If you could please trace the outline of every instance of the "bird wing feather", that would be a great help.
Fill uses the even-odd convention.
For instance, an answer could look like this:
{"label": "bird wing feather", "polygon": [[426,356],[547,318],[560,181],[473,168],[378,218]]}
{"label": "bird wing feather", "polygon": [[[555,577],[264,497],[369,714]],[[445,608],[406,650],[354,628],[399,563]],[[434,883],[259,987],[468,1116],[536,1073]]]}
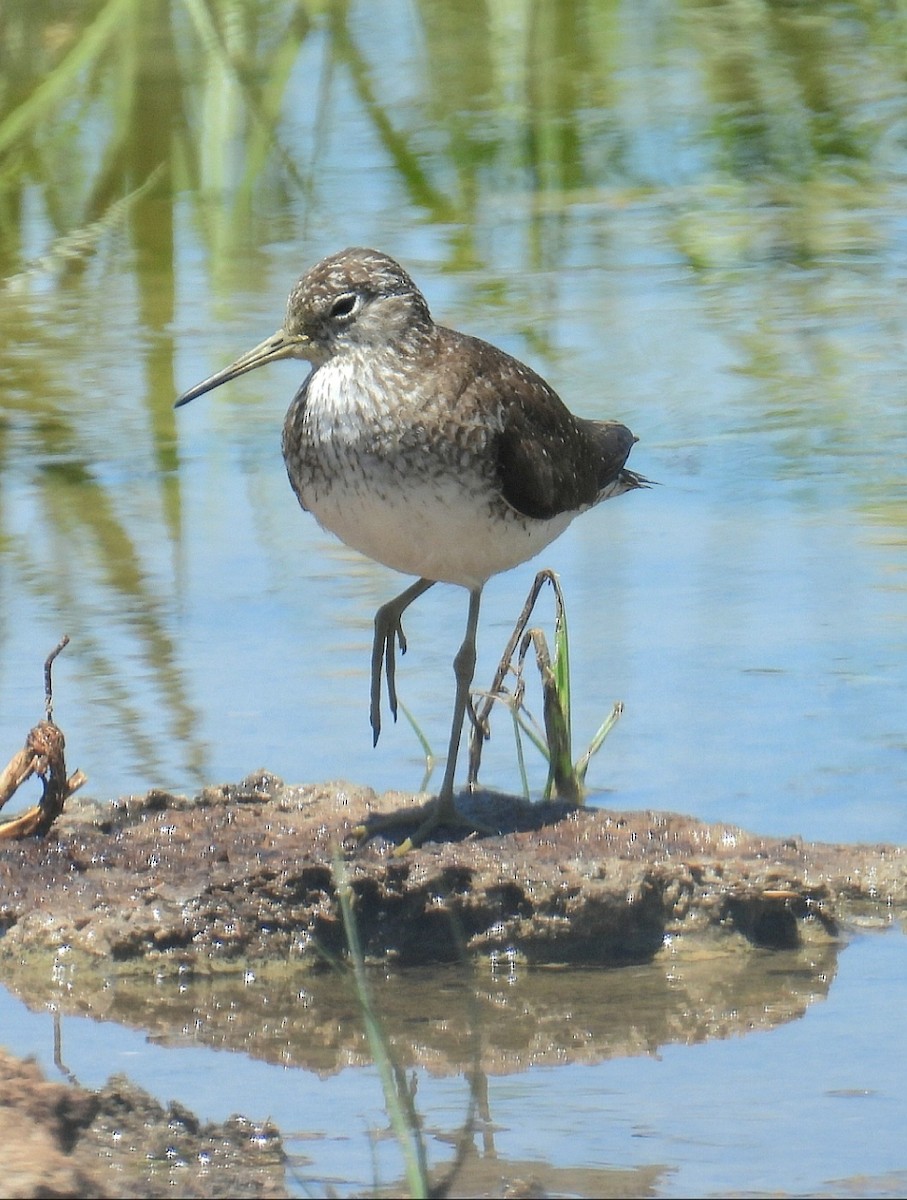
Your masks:
{"label": "bird wing feather", "polygon": [[500,423],[493,439],[500,494],[506,503],[524,516],[542,520],[593,505],[605,489],[619,478],[636,438],[627,427],[615,421],[600,422],[575,417],[545,380],[522,363],[480,339],[460,334],[455,339],[464,373],[457,391],[457,404],[483,403],[483,396],[497,396],[500,406]]}

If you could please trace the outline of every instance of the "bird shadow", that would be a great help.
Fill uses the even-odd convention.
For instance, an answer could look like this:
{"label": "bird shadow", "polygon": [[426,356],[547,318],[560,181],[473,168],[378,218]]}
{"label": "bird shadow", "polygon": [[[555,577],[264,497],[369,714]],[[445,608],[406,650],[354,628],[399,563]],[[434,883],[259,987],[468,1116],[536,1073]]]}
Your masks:
{"label": "bird shadow", "polygon": [[[582,809],[584,805],[556,799],[533,802],[521,796],[485,789],[465,790],[455,797],[458,820],[450,823],[442,817],[424,841],[454,843],[503,837],[517,833],[537,832],[569,817]],[[402,806],[382,813],[371,813],[358,828],[360,845],[378,838],[396,845],[402,844],[430,818],[435,798],[422,803]]]}

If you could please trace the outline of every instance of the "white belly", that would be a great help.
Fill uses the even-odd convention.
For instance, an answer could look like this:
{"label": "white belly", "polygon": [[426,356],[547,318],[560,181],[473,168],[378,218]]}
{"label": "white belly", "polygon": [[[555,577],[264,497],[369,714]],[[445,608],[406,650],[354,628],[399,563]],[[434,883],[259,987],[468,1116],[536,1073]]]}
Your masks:
{"label": "white belly", "polygon": [[312,373],[287,414],[283,446],[289,477],[301,504],[327,529],[352,548],[402,573],[472,587],[535,556],[567,527],[575,513],[570,511],[545,521],[524,517],[507,505],[499,495],[494,460],[495,414],[459,414],[455,422],[419,394],[404,393],[393,406],[385,402],[386,380],[370,379],[371,359],[336,360]]}
{"label": "white belly", "polygon": [[363,475],[354,485],[337,483],[322,495],[314,488],[308,498],[303,490],[302,501],[324,527],[353,548],[395,570],[433,580],[476,587],[492,576],[522,563],[536,555],[566,528],[574,514],[563,514],[550,521],[528,520],[462,487],[457,479],[401,480],[395,488],[378,485],[371,488]]}

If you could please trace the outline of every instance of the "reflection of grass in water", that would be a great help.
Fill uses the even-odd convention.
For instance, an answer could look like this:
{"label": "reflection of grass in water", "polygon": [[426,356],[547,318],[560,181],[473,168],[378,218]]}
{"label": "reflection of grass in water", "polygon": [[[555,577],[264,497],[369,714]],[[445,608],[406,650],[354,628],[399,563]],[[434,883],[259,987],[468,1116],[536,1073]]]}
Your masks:
{"label": "reflection of grass in water", "polygon": [[[248,220],[244,192],[263,182],[267,157],[280,159],[285,173],[302,186],[274,131],[291,70],[310,26],[296,5],[281,7],[288,25],[280,32],[273,17],[231,22],[244,6],[225,3],[213,16],[185,0],[150,7],[139,0],[106,0],[90,12],[69,12],[50,37],[43,6],[22,6],[8,15],[0,45],[0,68],[18,50],[0,89],[3,219],[0,237],[0,299],[26,326],[6,335],[15,345],[34,344],[32,354],[11,359],[7,406],[20,420],[35,454],[17,457],[15,472],[4,469],[8,447],[0,427],[0,509],[5,509],[3,488],[22,476],[40,506],[38,538],[24,524],[3,530],[0,551],[13,568],[18,586],[37,595],[65,618],[75,639],[77,669],[87,680],[105,679],[104,706],[114,713],[119,740],[131,764],[153,780],[176,745],[189,778],[202,779],[206,749],[198,734],[199,714],[189,702],[169,621],[173,580],[164,585],[145,564],[144,546],[168,539],[178,560],[184,531],[172,410],[176,265],[172,210],[187,175],[206,189],[228,190],[235,142],[242,141],[244,170],[233,206],[221,205],[198,226],[211,241],[212,271],[222,270]],[[135,458],[156,463],[161,523],[133,531],[134,497],[108,485],[97,468],[94,422],[84,420],[84,400],[75,383],[82,365],[60,331],[71,323],[71,290],[94,254],[108,247],[114,234],[133,248],[117,255],[117,268],[133,263],[143,380],[135,401],[147,407],[148,446],[135,447]],[[135,660],[157,695],[150,702],[136,696]],[[256,89],[247,63],[267,60],[267,82]],[[36,233],[25,224],[34,211],[41,213],[38,253],[30,252]],[[41,295],[41,322],[29,321],[31,293]],[[201,16],[218,27],[200,30],[192,20]],[[90,354],[94,347],[88,326],[81,335]],[[98,610],[115,618],[100,630]],[[224,89],[232,90],[234,105],[223,104]],[[152,731],[163,718],[166,735]],[[189,137],[188,114],[197,122]],[[41,198],[25,204],[26,192]]]}
{"label": "reflection of grass in water", "polygon": [[67,232],[54,240],[45,253],[25,265],[23,270],[0,281],[0,288],[14,292],[23,291],[33,279],[40,275],[49,275],[65,267],[82,261],[94,253],[99,243],[113,232],[125,225],[131,208],[158,184],[164,173],[166,166],[162,163],[157,165],[139,186],[110,204],[97,219],[84,226]]}
{"label": "reflection of grass in water", "polygon": [[0,153],[4,152],[20,140],[43,126],[52,126],[56,112],[71,101],[73,92],[84,86],[84,71],[93,65],[114,38],[118,27],[130,7],[134,7],[135,0],[109,0],[92,22],[81,29],[70,50],[51,70],[42,73],[40,81],[31,93],[0,121]]}
{"label": "reflection of grass in water", "polygon": [[[352,971],[354,987],[373,1061],[379,1073],[391,1127],[402,1153],[408,1190],[411,1197],[443,1197],[449,1195],[454,1182],[467,1156],[473,1149],[473,1137],[486,1089],[481,1067],[481,1042],[477,1032],[476,1010],[473,1004],[472,1036],[473,1042],[473,1066],[469,1076],[470,1096],[463,1124],[456,1139],[456,1153],[441,1178],[432,1185],[421,1119],[415,1105],[415,1088],[407,1080],[405,1071],[397,1059],[373,1002],[354,910],[355,894],[341,856],[336,854],[333,861],[337,897]],[[467,969],[465,948],[461,956],[463,970]],[[337,969],[340,965],[331,958],[331,965]]]}
{"label": "reflection of grass in water", "polygon": [[[677,109],[672,88],[638,95],[620,85],[621,104],[609,103],[627,62],[639,63],[638,25],[617,20],[613,6],[585,3],[531,7],[511,25],[490,7],[482,22],[463,22],[454,0],[412,4],[407,12],[419,47],[402,79],[395,48],[375,35],[366,6],[219,3],[101,0],[49,16],[45,5],[7,5],[0,47],[0,272],[27,283],[18,255],[33,244],[36,212],[48,228],[37,266],[70,267],[119,234],[116,271],[129,272],[137,293],[134,353],[143,378],[134,403],[148,407],[147,446],[136,446],[136,458],[156,462],[163,526],[135,536],[116,490],[94,480],[107,512],[84,503],[79,522],[111,573],[69,573],[45,567],[19,529],[0,529],[0,550],[17,587],[33,587],[79,636],[72,656],[85,675],[103,673],[132,758],[145,763],[162,754],[125,664],[136,654],[161,697],[158,712],[177,713],[174,745],[198,727],[177,656],[154,619],[130,623],[158,582],[147,573],[132,584],[113,559],[139,560],[133,539],[167,538],[179,558],[184,528],[177,442],[170,408],[178,285],[184,283],[174,227],[192,228],[205,250],[200,294],[220,298],[268,239],[298,239],[332,219],[331,204],[357,177],[357,161],[337,182],[329,147],[341,135],[369,147],[405,206],[431,223],[450,223],[436,248],[466,297],[499,313],[545,356],[556,355],[556,330],[570,296],[558,292],[564,261],[576,267],[576,234],[605,233],[636,197],[659,220],[651,234],[703,274],[719,326],[727,327],[735,295],[741,300],[738,368],[754,377],[754,422],[783,424],[780,469],[794,476],[814,453],[879,445],[879,413],[865,423],[840,359],[827,355],[798,367],[805,347],[790,310],[824,320],[816,278],[804,273],[803,290],[765,274],[765,304],[709,275],[709,271],[885,252],[892,167],[900,161],[902,27],[876,14],[731,3],[691,8],[669,36],[700,81]],[[52,423],[59,461],[83,463],[91,477],[98,452],[76,383],[84,366],[75,349],[52,341],[71,318],[72,297],[62,288],[40,308],[42,320],[6,336],[39,351],[3,364],[15,377],[3,403],[25,431],[19,442],[41,448]],[[546,754],[567,788],[571,777],[582,787],[583,762],[561,763],[564,741],[512,707],[520,761],[526,736]],[[845,473],[875,509],[882,536],[896,536],[902,513],[891,510],[892,475]],[[487,253],[488,214],[511,202],[518,272]],[[131,637],[126,654],[112,652],[107,638],[91,640],[98,594]],[[671,146],[674,112],[683,116],[676,155],[642,153],[656,128]],[[67,547],[71,531],[48,503],[40,533]],[[298,70],[313,32],[324,55],[301,92]],[[556,643],[552,669],[563,716],[569,716]],[[26,481],[45,502],[53,487],[45,471]],[[0,488],[13,476],[0,426]],[[545,648],[535,636],[527,647],[546,679]],[[664,71],[659,52],[633,79]],[[160,163],[165,172],[152,197],[144,191]],[[196,738],[191,773],[206,752]],[[363,225],[375,214],[363,192]]]}
{"label": "reflection of grass in water", "polygon": [[413,1095],[373,1006],[353,908],[353,892],[342,861],[337,855],[333,864],[342,921],[352,967],[355,988],[372,1057],[379,1074],[391,1126],[403,1156],[410,1197],[428,1197],[429,1187],[426,1151]]}

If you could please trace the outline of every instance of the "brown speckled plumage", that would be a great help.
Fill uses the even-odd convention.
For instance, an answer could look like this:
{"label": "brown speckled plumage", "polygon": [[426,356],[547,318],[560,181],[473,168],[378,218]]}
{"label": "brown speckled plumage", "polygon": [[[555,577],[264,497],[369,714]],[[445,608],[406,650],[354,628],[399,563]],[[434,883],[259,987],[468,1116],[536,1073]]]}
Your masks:
{"label": "brown speckled plumage", "polygon": [[282,445],[289,478],[300,504],[346,543],[390,567],[419,577],[419,582],[378,611],[373,655],[371,720],[376,740],[380,726],[380,675],[385,665],[391,708],[395,715],[394,646],[402,638],[401,615],[406,606],[435,581],[455,582],[471,590],[470,621],[456,664],[457,694],[446,776],[437,803],[445,821],[452,821],[453,771],[474,663],[479,594],[488,577],[534,557],[584,509],[647,482],[624,466],[636,437],[620,422],[577,419],[539,375],[511,356],[484,341],[435,324],[424,297],[404,269],[390,257],[371,249],[353,248],[328,257],[310,269],[291,290],[283,329],[229,366],[181,396],[179,405],[242,373],[279,358],[294,357],[308,361],[313,368],[293,400],[285,420]]}

